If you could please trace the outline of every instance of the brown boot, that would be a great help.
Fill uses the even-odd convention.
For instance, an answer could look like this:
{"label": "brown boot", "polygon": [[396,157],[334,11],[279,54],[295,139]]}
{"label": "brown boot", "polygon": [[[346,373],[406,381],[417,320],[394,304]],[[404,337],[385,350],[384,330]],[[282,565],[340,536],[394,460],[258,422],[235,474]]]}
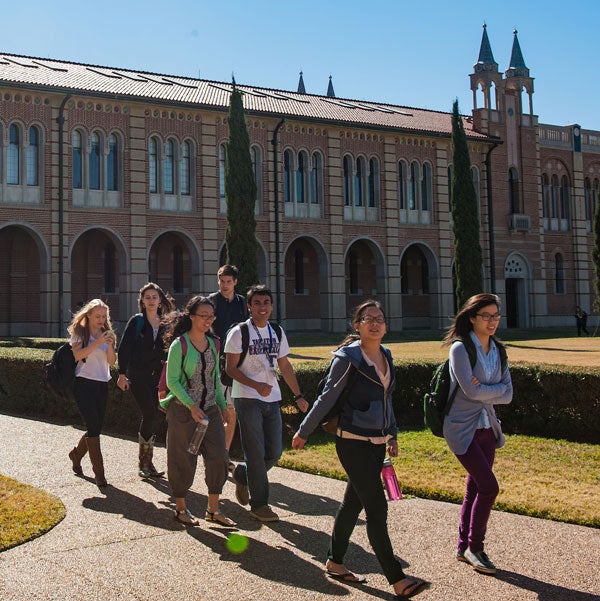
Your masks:
{"label": "brown boot", "polygon": [[102,487],[107,486],[107,482],[105,478],[102,453],[101,454],[100,437],[87,437],[87,444],[97,486]]}
{"label": "brown boot", "polygon": [[146,478],[149,477],[160,477],[164,475],[164,471],[159,473],[152,462],[155,437],[153,434],[147,441],[138,432],[139,452],[139,468],[138,472],[139,476]]}
{"label": "brown boot", "polygon": [[84,475],[81,467],[81,461],[83,457],[84,457],[88,450],[87,441],[85,434],[84,434],[79,441],[76,447],[74,447],[68,454],[69,458],[72,462],[72,469],[76,475]]}

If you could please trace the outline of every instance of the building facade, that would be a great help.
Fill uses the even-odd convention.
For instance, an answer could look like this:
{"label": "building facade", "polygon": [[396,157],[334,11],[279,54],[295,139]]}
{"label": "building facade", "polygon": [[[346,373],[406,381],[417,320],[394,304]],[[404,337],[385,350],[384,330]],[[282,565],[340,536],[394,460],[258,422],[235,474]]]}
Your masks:
{"label": "building facade", "polygon": [[[214,291],[218,266],[224,261],[225,212],[224,171],[228,133],[227,118],[230,84],[0,53],[0,281],[0,335],[64,336],[73,308],[95,296],[108,301],[114,321],[121,324],[136,310],[137,291],[148,279],[161,284],[182,305],[191,294]],[[256,209],[260,280],[276,291],[278,316],[289,330],[346,331],[350,309],[366,297],[377,297],[385,306],[391,330],[445,327],[453,312],[453,250],[449,196],[452,173],[451,116],[447,113],[335,97],[331,80],[327,96],[307,94],[301,77],[297,93],[242,85],[257,188]],[[511,63],[503,74],[498,69],[484,28],[479,57],[470,76],[473,112],[464,118],[480,212],[485,288],[501,295],[508,327],[533,327],[572,324],[575,304],[589,311],[593,302],[592,225],[600,178],[600,134],[574,125],[563,127],[540,124],[533,110],[534,81],[525,65],[515,31]]]}

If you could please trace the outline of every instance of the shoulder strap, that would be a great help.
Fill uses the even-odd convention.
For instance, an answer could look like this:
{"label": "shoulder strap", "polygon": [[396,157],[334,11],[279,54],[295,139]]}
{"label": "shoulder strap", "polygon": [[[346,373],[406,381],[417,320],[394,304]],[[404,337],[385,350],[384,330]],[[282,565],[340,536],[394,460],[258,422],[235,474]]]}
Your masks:
{"label": "shoulder strap", "polygon": [[139,336],[143,328],[144,322],[144,318],[143,314],[136,314],[136,318],[135,339]]}
{"label": "shoulder strap", "polygon": [[501,364],[501,374],[503,374],[507,366],[507,360],[508,362],[506,347],[502,344],[496,341],[497,347],[498,347]]}
{"label": "shoulder strap", "polygon": [[283,335],[281,326],[278,323],[274,322],[269,322],[276,334],[279,342],[281,342],[282,336]]}
{"label": "shoulder strap", "polygon": [[184,363],[185,357],[187,353],[188,348],[187,339],[182,335],[178,338],[181,346],[182,352],[181,367],[181,371],[184,375],[186,379],[188,386],[190,386],[190,380],[187,374],[184,369]]}
{"label": "shoulder strap", "polygon": [[238,368],[243,362],[247,354],[249,347],[249,328],[247,322],[240,323],[240,328],[242,340],[242,350],[240,354],[238,364]]}

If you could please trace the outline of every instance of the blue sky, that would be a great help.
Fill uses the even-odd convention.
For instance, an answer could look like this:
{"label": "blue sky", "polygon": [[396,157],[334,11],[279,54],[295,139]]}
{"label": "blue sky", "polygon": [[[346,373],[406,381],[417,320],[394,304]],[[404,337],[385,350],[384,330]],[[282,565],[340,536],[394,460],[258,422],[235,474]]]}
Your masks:
{"label": "blue sky", "polygon": [[131,0],[105,0],[101,3],[66,0],[31,0],[4,7],[0,52],[19,54],[223,81],[229,81],[233,72],[238,83],[295,91],[302,69],[307,93],[325,94],[330,73],[337,96],[447,111],[456,97],[464,114],[473,109],[468,77],[477,58],[485,21],[494,56],[501,72],[508,67],[514,32],[516,27],[524,59],[534,80],[533,108],[542,123],[565,125],[577,122],[587,129],[600,130],[600,34],[600,2],[596,0],[546,1],[526,0],[489,3],[465,1],[343,0],[305,0],[298,2],[268,0],[240,1],[173,0],[166,2]]}

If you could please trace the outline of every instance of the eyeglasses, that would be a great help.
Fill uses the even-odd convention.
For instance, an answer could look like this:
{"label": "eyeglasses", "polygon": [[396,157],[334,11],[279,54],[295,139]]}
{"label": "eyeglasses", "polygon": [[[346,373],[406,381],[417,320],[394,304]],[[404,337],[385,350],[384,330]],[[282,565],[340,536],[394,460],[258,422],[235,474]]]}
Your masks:
{"label": "eyeglasses", "polygon": [[190,316],[194,316],[199,317],[199,318],[204,320],[205,321],[213,321],[217,318],[216,317],[215,315],[211,315],[201,314],[190,313]]}
{"label": "eyeglasses", "polygon": [[483,313],[481,314],[475,314],[478,316],[484,321],[490,321],[494,322],[496,321],[500,321],[501,317],[502,317],[500,313],[492,314],[487,313]]}
{"label": "eyeglasses", "polygon": [[380,325],[385,324],[386,321],[384,317],[377,317],[365,316],[367,317],[362,317],[360,320],[362,323],[369,324],[369,325],[374,323]]}

